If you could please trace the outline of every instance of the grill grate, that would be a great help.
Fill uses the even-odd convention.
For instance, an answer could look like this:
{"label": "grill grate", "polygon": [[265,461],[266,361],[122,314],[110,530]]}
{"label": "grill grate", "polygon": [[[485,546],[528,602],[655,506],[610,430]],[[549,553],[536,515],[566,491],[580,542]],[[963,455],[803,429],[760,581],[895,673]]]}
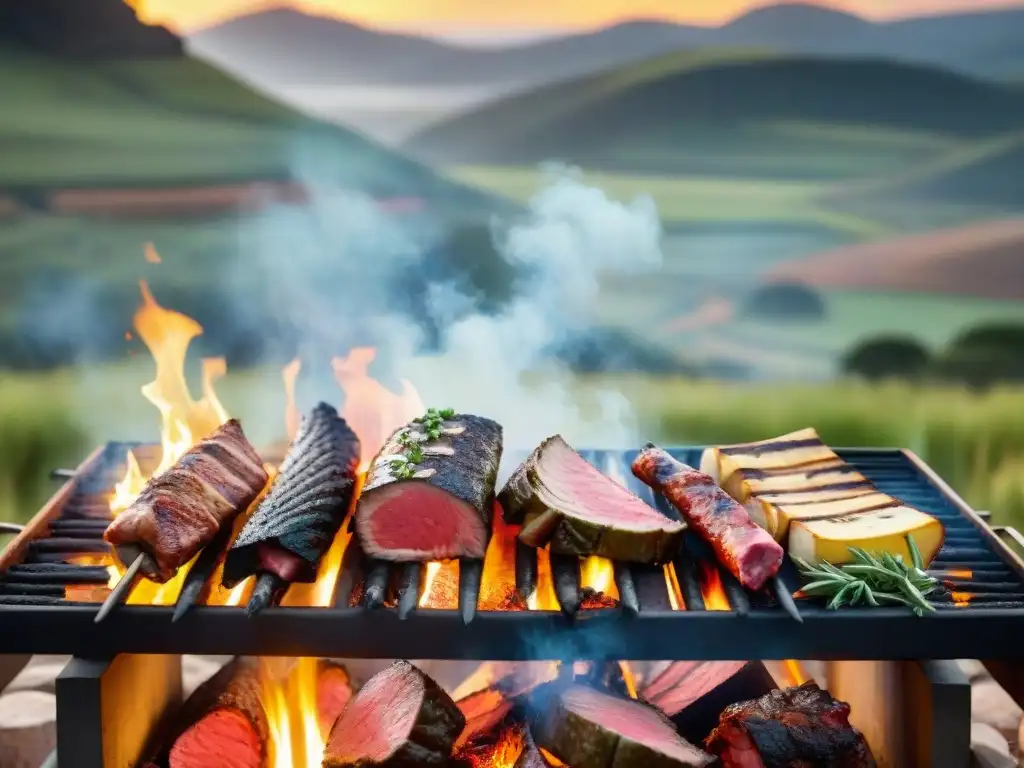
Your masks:
{"label": "grill grate", "polygon": [[[457,611],[417,607],[425,565],[392,566],[364,558],[354,537],[347,547],[329,608],[277,607],[250,620],[236,607],[201,607],[171,623],[172,606],[121,606],[101,625],[92,624],[98,605],[107,593],[107,570],[95,561],[107,550],[101,541],[110,489],[121,476],[127,444],[111,444],[73,480],[64,499],[0,577],[0,653],[70,653],[81,655],[123,652],[310,655],[364,657],[524,659],[542,657],[583,659],[928,658],[999,657],[1024,659],[1024,649],[1012,639],[1024,629],[1024,578],[1021,563],[939,479],[911,456],[898,450],[851,449],[838,451],[883,491],[942,520],[948,537],[930,569],[947,589],[932,600],[938,612],[919,619],[903,608],[864,608],[829,611],[811,601],[797,601],[803,624],[791,620],[771,590],[751,594],[715,562],[705,542],[689,532],[669,574],[661,567],[613,564],[619,605],[590,608],[577,557],[551,556],[551,571],[561,611],[533,611],[520,604],[501,611],[478,609],[483,562],[460,561]],[[670,517],[677,515],[668,503],[631,475],[629,467],[637,452],[588,451],[584,458]],[[516,547],[515,586],[522,595],[531,593],[539,568],[535,549]],[[706,604],[707,583],[718,581],[729,605]],[[700,448],[679,448],[669,451],[684,463],[699,465]],[[780,577],[783,584],[800,585],[794,567],[787,559]],[[523,458],[509,456],[508,467]]]}

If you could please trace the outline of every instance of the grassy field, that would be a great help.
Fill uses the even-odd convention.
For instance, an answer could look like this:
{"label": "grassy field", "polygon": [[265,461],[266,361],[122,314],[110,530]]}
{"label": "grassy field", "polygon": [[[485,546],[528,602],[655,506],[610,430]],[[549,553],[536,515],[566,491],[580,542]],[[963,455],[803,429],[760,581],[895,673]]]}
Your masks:
{"label": "grassy field", "polygon": [[[642,438],[678,444],[726,442],[758,439],[810,425],[817,427],[827,441],[836,446],[903,446],[925,457],[936,470],[980,509],[990,509],[997,520],[1024,524],[1024,389],[1008,389],[977,396],[958,389],[917,389],[906,386],[864,386],[845,383],[795,386],[733,385],[631,376],[577,378],[571,396],[582,403],[600,389],[617,389],[634,405]],[[53,488],[45,478],[51,467],[72,465],[101,439],[145,439],[154,437],[158,414],[137,390],[153,373],[146,365],[123,365],[92,370],[0,378],[0,454],[6,459],[0,472],[0,519],[26,520]],[[265,443],[282,435],[284,401],[278,371],[232,372],[216,387],[229,412],[242,418],[255,443]]]}

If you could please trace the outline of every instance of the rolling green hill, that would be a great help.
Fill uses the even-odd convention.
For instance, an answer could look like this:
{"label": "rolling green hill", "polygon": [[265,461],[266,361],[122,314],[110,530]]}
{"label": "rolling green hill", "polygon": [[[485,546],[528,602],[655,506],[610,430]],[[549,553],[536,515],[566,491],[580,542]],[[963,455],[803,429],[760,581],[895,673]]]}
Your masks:
{"label": "rolling green hill", "polygon": [[831,180],[875,176],[899,171],[968,143],[1024,127],[1024,89],[975,80],[943,70],[882,60],[814,58],[775,55],[754,50],[718,50],[713,52],[673,54],[607,73],[547,87],[495,102],[422,131],[406,145],[417,155],[446,162],[489,164],[524,164],[550,159],[566,160],[592,168],[617,171]]}

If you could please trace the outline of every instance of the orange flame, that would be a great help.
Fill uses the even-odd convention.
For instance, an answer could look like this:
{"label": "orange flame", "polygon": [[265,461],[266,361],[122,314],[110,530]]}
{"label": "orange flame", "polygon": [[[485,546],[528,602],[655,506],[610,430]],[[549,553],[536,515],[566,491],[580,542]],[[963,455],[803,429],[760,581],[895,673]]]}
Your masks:
{"label": "orange flame", "polygon": [[441,562],[435,561],[427,563],[418,605],[419,607],[443,610],[455,610],[458,606],[459,560],[450,560]]}
{"label": "orange flame", "polygon": [[406,380],[402,379],[403,393],[397,394],[393,393],[369,375],[368,368],[377,354],[374,348],[355,348],[345,357],[337,357],[332,360],[334,375],[345,396],[342,415],[359,437],[362,445],[362,470],[367,471],[375,454],[394,431],[424,413],[426,409],[415,388]]}
{"label": "orange flame", "polygon": [[947,571],[943,574],[945,577],[965,580],[969,580],[973,578],[973,571],[966,569],[956,569]]}
{"label": "orange flame", "polygon": [[720,574],[715,566],[702,561],[700,565],[703,576],[701,589],[706,611],[730,611],[731,607],[723,586]]}
{"label": "orange flame", "polygon": [[543,758],[551,768],[569,768],[568,764],[565,763],[543,748],[539,748],[539,752]]}
{"label": "orange flame", "polygon": [[500,505],[496,503],[494,507],[492,535],[486,551],[481,581],[481,588],[477,606],[479,610],[507,610],[522,606],[515,598],[515,574],[516,540],[520,527],[507,524],[504,520]]}
{"label": "orange flame", "polygon": [[276,660],[261,660],[261,676],[264,704],[268,717],[270,735],[268,768],[321,768],[325,743],[321,728],[318,705],[319,662],[314,658],[299,658],[286,675],[280,673],[280,662]]}
{"label": "orange flame", "polygon": [[953,591],[950,595],[955,607],[967,607],[971,600],[971,593]]}
{"label": "orange flame", "polygon": [[803,685],[809,678],[799,661],[790,659],[784,660],[783,664],[789,687]]}
{"label": "orange flame", "polygon": [[537,583],[535,591],[527,600],[527,605],[530,610],[555,611],[561,610],[555,590],[549,550],[546,548],[537,550]]}
{"label": "orange flame", "polygon": [[[134,318],[134,328],[151,353],[156,365],[156,378],[142,388],[142,393],[161,412],[161,459],[151,476],[159,475],[168,469],[197,442],[211,433],[230,418],[214,392],[213,382],[226,373],[226,362],[221,358],[203,360],[202,399],[192,399],[185,377],[185,365],[188,347],[193,339],[202,333],[202,327],[191,318],[163,307],[156,302],[145,281],[139,281],[143,301]],[[141,492],[149,478],[145,477],[134,454],[129,452],[126,476],[117,484],[110,505],[115,515],[127,508]]]}
{"label": "orange flame", "polygon": [[618,662],[625,687],[630,698],[634,699],[638,698],[636,679],[635,674],[629,662],[623,660]]}
{"label": "orange flame", "polygon": [[673,563],[669,563],[663,568],[669,602],[672,610],[685,610],[685,602],[683,598],[676,571]]}
{"label": "orange flame", "polygon": [[298,432],[301,420],[301,416],[296,405],[296,381],[301,369],[301,360],[297,358],[282,369],[282,375],[286,396],[286,406],[285,417],[288,439],[294,440]]}
{"label": "orange flame", "polygon": [[605,558],[594,556],[588,556],[581,565],[580,576],[580,586],[584,588],[588,587],[616,601],[620,598],[614,578],[614,567],[611,561]]}

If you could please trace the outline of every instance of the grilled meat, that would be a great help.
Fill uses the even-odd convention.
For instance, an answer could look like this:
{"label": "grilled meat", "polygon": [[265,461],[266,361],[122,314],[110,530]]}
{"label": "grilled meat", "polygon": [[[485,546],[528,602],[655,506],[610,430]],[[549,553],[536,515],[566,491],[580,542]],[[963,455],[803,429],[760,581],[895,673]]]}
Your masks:
{"label": "grilled meat", "polygon": [[351,679],[345,667],[337,663],[322,658],[318,663],[317,690],[317,712],[322,737],[326,740],[333,726],[351,700],[354,692]]}
{"label": "grilled meat", "polygon": [[660,563],[670,559],[679,544],[684,525],[667,518],[589,464],[558,435],[545,440],[523,464],[516,469],[499,496],[505,520],[510,523],[524,525],[518,539],[529,546],[541,547],[549,543],[553,553],[579,556],[598,555],[616,560],[643,563]]}
{"label": "grilled meat", "polygon": [[783,690],[774,690],[759,699],[729,706],[722,714],[718,726],[707,740],[707,749],[721,759],[723,768],[875,768],[876,763],[864,738],[849,722],[850,705],[836,700],[811,681],[800,686]]}
{"label": "grilled meat", "polygon": [[502,451],[502,428],[498,423],[478,416],[445,412],[437,439],[427,439],[423,424],[414,422],[393,434],[375,458],[356,509],[356,530],[364,552],[375,558],[392,561],[429,561],[463,557],[483,560],[490,535],[496,479]]}
{"label": "grilled meat", "polygon": [[252,660],[234,659],[194,692],[183,707],[181,721],[186,724],[170,749],[169,768],[209,768],[214,765],[228,768],[264,768],[267,756],[266,747],[269,737],[269,723],[261,696],[261,688],[257,664]]}
{"label": "grilled meat", "polygon": [[465,725],[465,718],[446,692],[414,666],[405,661],[398,661],[370,679],[348,705],[330,733],[324,756],[323,768],[370,768],[375,765],[387,768],[427,768],[447,765],[456,741]]}
{"label": "grilled meat", "polygon": [[305,419],[276,476],[269,492],[243,527],[227,555],[223,575],[223,585],[231,587],[257,572],[273,573],[284,583],[315,581],[319,561],[329,548],[345,518],[355,490],[360,452],[360,440],[333,407],[321,402]]}
{"label": "grilled meat", "polygon": [[782,548],[768,533],[753,522],[744,507],[713,482],[711,477],[676,460],[663,450],[649,443],[633,462],[631,471],[641,480],[666,497],[691,525],[713,548],[718,558],[746,588],[758,590],[779,571],[785,553]]}
{"label": "grilled meat", "polygon": [[683,766],[707,766],[713,761],[712,757],[682,739],[662,712],[645,703],[607,694],[585,685],[574,684],[552,693],[546,705],[539,708],[531,728],[536,744],[573,768],[679,768]]}
{"label": "grilled meat", "polygon": [[125,565],[131,564],[141,554],[145,554],[142,571],[153,581],[165,582],[173,578],[179,568],[188,562],[215,537],[218,532],[257,498],[269,478],[258,454],[247,440],[238,421],[229,420],[212,434],[200,441],[164,473],[151,479],[136,501],[126,510],[116,517],[104,533],[105,540],[112,544]]}

